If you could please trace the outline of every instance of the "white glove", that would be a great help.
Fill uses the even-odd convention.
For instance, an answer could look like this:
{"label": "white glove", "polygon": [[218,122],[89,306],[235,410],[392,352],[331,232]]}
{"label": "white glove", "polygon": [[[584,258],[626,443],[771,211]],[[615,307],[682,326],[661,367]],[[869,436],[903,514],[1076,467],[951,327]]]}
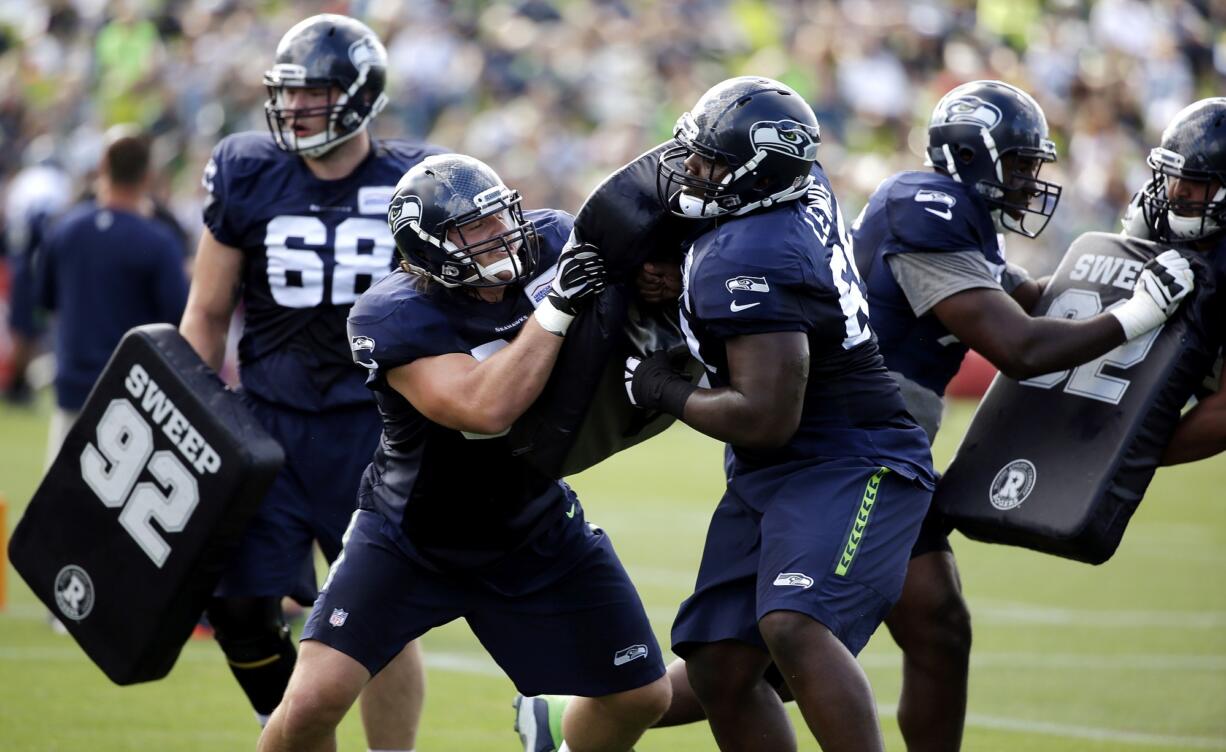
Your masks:
{"label": "white glove", "polygon": [[1194,287],[1194,277],[1188,261],[1175,250],[1167,250],[1148,262],[1144,267],[1135,284],[1132,297],[1123,304],[1107,311],[1119,320],[1128,341],[1164,324]]}

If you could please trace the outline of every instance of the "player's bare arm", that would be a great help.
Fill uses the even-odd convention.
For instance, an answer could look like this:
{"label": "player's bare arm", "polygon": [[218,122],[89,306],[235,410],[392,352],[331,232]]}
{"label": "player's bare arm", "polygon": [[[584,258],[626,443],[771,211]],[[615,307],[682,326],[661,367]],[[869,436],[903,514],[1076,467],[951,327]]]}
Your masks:
{"label": "player's bare arm", "polygon": [[533,319],[528,322],[513,342],[482,362],[467,354],[456,353],[424,358],[394,369],[388,373],[388,382],[429,420],[452,429],[483,434],[497,434],[506,430],[539,396],[552,370],[563,339],[544,329]]}
{"label": "player's bare arm", "polygon": [[215,370],[219,370],[223,361],[229,325],[241,291],[242,253],[237,249],[222,243],[215,238],[208,228],[204,226],[198,245],[192,283],[183,317],[180,323],[180,332],[206,363]]}
{"label": "player's bare arm", "polygon": [[1162,457],[1161,465],[1173,465],[1201,460],[1226,451],[1226,389],[1219,387],[1218,391],[1202,400],[1182,418]]}
{"label": "player's bare arm", "polygon": [[1192,289],[1192,277],[1187,261],[1172,250],[1149,262],[1138,280],[1132,298],[1122,306],[1085,320],[1073,320],[1050,317],[1033,317],[1011,296],[998,289],[974,288],[955,293],[935,304],[931,310],[942,324],[964,344],[980,353],[1004,373],[1013,378],[1025,378],[1074,366],[1106,353],[1128,340],[1163,323],[1178,307],[1180,302]]}

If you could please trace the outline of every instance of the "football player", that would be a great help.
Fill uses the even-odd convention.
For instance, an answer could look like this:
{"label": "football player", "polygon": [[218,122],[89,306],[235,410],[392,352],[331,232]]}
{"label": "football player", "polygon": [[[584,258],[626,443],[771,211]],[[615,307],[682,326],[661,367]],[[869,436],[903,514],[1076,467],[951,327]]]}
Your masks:
{"label": "football player", "polygon": [[817,160],[819,128],[810,106],[789,87],[769,79],[742,76],[717,84],[679,119],[674,135],[678,145],[661,156],[658,181],[661,201],[682,217],[717,219],[714,227],[694,240],[684,262],[681,316],[693,356],[704,364],[710,388],[697,387],[671,370],[663,353],[627,363],[626,380],[632,403],[665,411],[729,445],[728,486],[711,522],[694,594],[682,604],[672,630],[673,650],[686,661],[689,681],[722,749],[795,749],[795,738],[779,697],[763,677],[774,662],[817,740],[825,750],[883,750],[871,687],[855,658],[901,592],[907,559],[932,495],[933,479],[928,441],[906,411],[898,387],[883,367],[837,201]]}
{"label": "football player", "polygon": [[[944,392],[968,349],[974,349],[1009,377],[1025,378],[1079,365],[1165,322],[1193,286],[1188,262],[1172,250],[1146,265],[1129,300],[1108,312],[1081,321],[1029,315],[1043,287],[1005,259],[1005,232],[1033,238],[1042,232],[1059,202],[1061,187],[1039,178],[1041,167],[1057,160],[1043,110],[1027,92],[999,81],[974,81],[954,88],[937,103],[928,127],[928,171],[902,172],[886,180],[876,190],[852,230],[859,267],[867,280],[869,304],[887,366],[901,385],[910,410],[932,437],[939,427]],[[964,725],[971,628],[946,527],[935,512],[930,515],[912,552],[902,597],[885,622],[905,655],[898,722],[909,750],[958,750]]]}
{"label": "football player", "polygon": [[[315,596],[310,544],[316,540],[329,561],[337,557],[362,473],[381,433],[378,412],[363,384],[365,372],[352,363],[344,330],[347,312],[359,295],[394,267],[394,243],[384,216],[398,177],[437,148],[403,141],[373,141],[367,126],[385,105],[386,50],[370,29],[354,19],[320,14],[296,24],[279,42],[274,65],[265,73],[268,133],[240,133],[221,140],[205,168],[203,183],[208,192],[192,287],[180,331],[211,368],[221,368],[232,311],[242,302],[245,328],[238,347],[242,398],[284,449],[287,459],[221,581],[207,612],[221,649],[262,724],[281,700],[297,655],[281,610],[281,598],[290,594],[305,604]],[[415,645],[380,674],[363,699],[363,720],[371,749],[412,749],[425,682]]]}
{"label": "football player", "polygon": [[[1206,254],[1215,274],[1220,312],[1226,304],[1226,230],[1226,97],[1213,97],[1195,102],[1177,114],[1163,133],[1160,145],[1152,150],[1147,160],[1154,176],[1133,201],[1124,219],[1125,231],[1128,235],[1176,244]],[[1210,389],[1181,420],[1161,459],[1164,465],[1195,461],[1226,451],[1226,393],[1221,384],[1222,359],[1220,351],[1217,367]]]}
{"label": "football player", "polygon": [[522,692],[567,692],[575,695],[562,722],[576,750],[627,750],[668,706],[669,687],[660,653],[640,600],[603,531],[587,523],[576,496],[563,481],[542,474],[512,452],[505,433],[545,388],[570,323],[605,285],[604,267],[589,245],[567,244],[574,218],[556,210],[522,211],[519,193],[506,187],[491,168],[470,156],[431,156],[407,172],[397,187],[387,216],[404,264],[365,293],[350,312],[349,331],[354,359],[365,368],[383,418],[383,438],[364,477],[342,555],[334,564],[303,633],[302,652],[285,698],[261,738],[261,751],[332,749],[335,728],[363,685],[408,643],[434,627],[462,617]]}

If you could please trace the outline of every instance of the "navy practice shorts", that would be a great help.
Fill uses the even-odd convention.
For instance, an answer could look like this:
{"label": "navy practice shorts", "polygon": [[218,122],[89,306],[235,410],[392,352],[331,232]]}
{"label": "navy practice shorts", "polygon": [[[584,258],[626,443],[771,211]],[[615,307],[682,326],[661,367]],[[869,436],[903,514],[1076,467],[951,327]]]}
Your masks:
{"label": "navy practice shorts", "polygon": [[794,463],[734,474],[710,524],[694,594],[682,604],[672,630],[673,650],[682,657],[697,644],[732,639],[764,647],[757,622],[770,611],[785,610],[806,614],[826,626],[854,654],[858,654],[900,596],[910,553],[931,500],[931,491],[886,469],[856,457],[818,462]]}
{"label": "navy practice shorts", "polygon": [[314,413],[292,410],[258,399],[246,391],[240,393],[257,419],[281,445],[287,459],[249,525],[214,594],[221,597],[291,596],[308,606],[316,596],[311,542],[317,541],[326,558],[332,562],[340,552],[342,535],[357,504],[357,496],[362,474],[371,461],[382,431],[382,422],[374,403]]}
{"label": "navy practice shorts", "polygon": [[[485,648],[523,695],[566,694],[595,697],[639,688],[664,675],[663,659],[640,599],[604,533],[581,519],[559,516],[558,527],[543,534],[568,552],[559,562],[558,577],[538,589],[508,597],[469,572],[434,572],[403,552],[400,532],[379,513],[362,509],[354,515],[341,557],[335,562],[303,631],[302,639],[322,642],[357,660],[374,675],[411,641],[433,628],[463,617]],[[537,570],[537,552],[510,554],[497,565],[501,575],[509,575],[527,558],[532,571]]]}

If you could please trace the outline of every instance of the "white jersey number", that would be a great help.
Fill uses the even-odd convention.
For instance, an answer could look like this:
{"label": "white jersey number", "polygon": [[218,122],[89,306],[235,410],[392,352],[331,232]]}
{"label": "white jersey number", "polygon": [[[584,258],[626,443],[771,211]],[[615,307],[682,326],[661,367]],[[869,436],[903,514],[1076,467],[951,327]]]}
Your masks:
{"label": "white jersey number", "polygon": [[[1125,343],[1095,359],[1072,369],[1040,375],[1020,382],[1024,386],[1046,389],[1054,388],[1068,378],[1063,391],[1071,394],[1111,404],[1119,404],[1130,384],[1128,379],[1103,374],[1108,366],[1123,370],[1136,366],[1145,359],[1163,328],[1159,327]],[[1083,319],[1096,315],[1103,310],[1099,293],[1082,289],[1071,288],[1063,292],[1053,300],[1045,315],[1073,319]]]}
{"label": "white jersey number", "polygon": [[[278,305],[290,308],[305,308],[320,305],[324,300],[325,263],[320,253],[332,246],[335,267],[332,273],[331,305],[351,305],[359,295],[358,276],[368,276],[371,285],[389,273],[395,248],[391,232],[384,220],[352,216],[336,226],[334,238],[329,242],[328,228],[318,217],[288,215],[276,217],[268,223],[265,240],[269,287]],[[292,238],[298,245],[313,246],[319,250],[287,247]]]}
{"label": "white jersey number", "polygon": [[[80,457],[82,478],[108,508],[123,507],[118,520],[138,545],[160,569],[172,550],[151,523],[155,519],[166,532],[182,532],[200,500],[197,479],[170,450],[153,451],[153,430],[131,401],[120,398],[111,401],[96,428],[97,445],[87,444]],[[135,482],[145,467],[157,482]]]}

